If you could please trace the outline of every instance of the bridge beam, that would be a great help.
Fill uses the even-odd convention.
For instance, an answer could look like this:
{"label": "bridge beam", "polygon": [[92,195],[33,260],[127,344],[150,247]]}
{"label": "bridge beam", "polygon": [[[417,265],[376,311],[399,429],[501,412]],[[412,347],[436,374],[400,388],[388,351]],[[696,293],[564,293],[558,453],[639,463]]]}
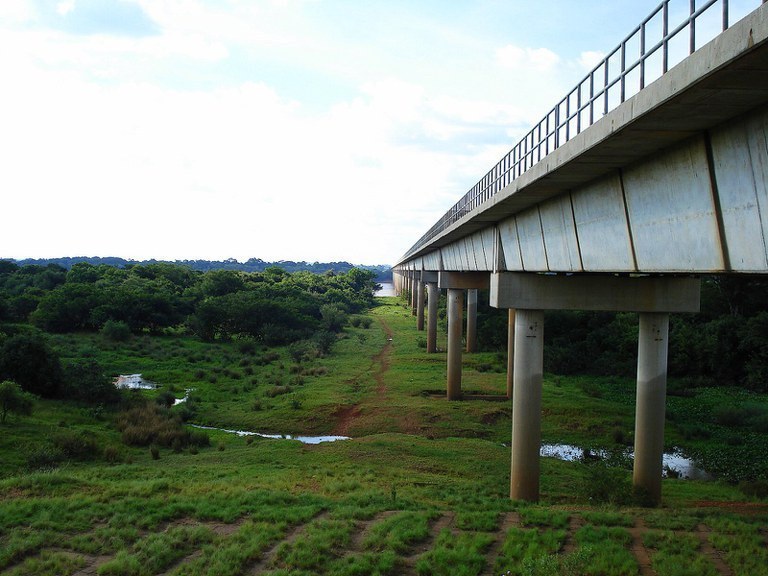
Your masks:
{"label": "bridge beam", "polygon": [[635,489],[643,492],[651,503],[660,503],[663,448],[669,312],[695,312],[699,310],[700,280],[696,278],[589,276],[559,276],[518,273],[493,273],[490,285],[490,302],[493,307],[504,308],[515,309],[515,346],[513,364],[513,417],[510,498],[537,501],[539,488],[538,458],[541,433],[541,392],[543,365],[542,343],[543,327],[543,310],[569,309],[640,312],[637,384],[637,401],[635,431],[635,459],[633,477]]}
{"label": "bridge beam", "polygon": [[489,274],[474,272],[440,272],[438,278],[438,288],[448,290],[448,334],[447,357],[447,394],[448,400],[456,400],[461,398],[461,385],[462,351],[461,342],[462,332],[463,296],[464,290],[488,288],[489,284]]}

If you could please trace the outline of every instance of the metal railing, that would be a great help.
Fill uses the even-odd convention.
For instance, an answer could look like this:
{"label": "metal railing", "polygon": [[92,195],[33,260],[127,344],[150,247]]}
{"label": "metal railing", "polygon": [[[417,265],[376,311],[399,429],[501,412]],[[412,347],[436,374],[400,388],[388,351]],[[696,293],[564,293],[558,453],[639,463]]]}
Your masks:
{"label": "metal railing", "polygon": [[[729,27],[729,0],[706,0],[697,8],[697,0],[687,0],[689,7],[685,16],[676,25],[670,21],[670,4],[675,0],[663,0],[660,5],[596,66],[486,174],[419,239],[403,258],[407,259],[432,239],[495,195],[545,157],[645,87],[649,83],[668,71],[671,57],[679,61],[693,53],[698,48],[696,30],[697,19],[719,4],[722,11],[721,16],[716,14],[721,23],[720,33]],[[689,33],[686,53],[672,52],[671,45],[686,28]],[[661,31],[656,42],[649,46],[649,30]],[[649,77],[654,58],[659,69]],[[630,62],[626,61],[636,49],[637,57]]]}

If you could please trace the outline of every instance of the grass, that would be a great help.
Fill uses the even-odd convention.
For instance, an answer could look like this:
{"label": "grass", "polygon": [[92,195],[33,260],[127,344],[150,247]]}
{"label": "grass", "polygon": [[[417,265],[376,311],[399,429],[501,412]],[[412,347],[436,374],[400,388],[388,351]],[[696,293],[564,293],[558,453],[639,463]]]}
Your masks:
{"label": "grass", "polygon": [[[263,574],[397,575],[409,570],[422,574],[480,574],[491,568],[516,574],[575,574],[589,564],[596,574],[637,573],[637,563],[629,549],[629,529],[642,520],[654,568],[661,575],[696,565],[707,575],[709,557],[691,536],[706,525],[709,542],[736,574],[766,574],[766,507],[728,482],[663,480],[663,507],[649,511],[626,506],[591,503],[585,495],[595,471],[581,463],[542,458],[541,504],[526,505],[508,500],[510,410],[509,403],[475,399],[449,403],[444,397],[445,353],[425,354],[409,310],[392,298],[370,312],[371,328],[349,327],[329,356],[296,364],[286,349],[266,350],[250,342],[203,343],[184,336],[138,337],[121,346],[87,334],[56,336],[57,348],[72,357],[91,354],[112,374],[141,372],[162,387],[134,395],[151,398],[169,390],[179,399],[191,388],[189,404],[172,408],[199,424],[270,433],[319,435],[344,430],[354,440],[315,445],[210,431],[210,446],[159,447],[156,461],[147,446],[125,446],[112,411],[67,402],[38,401],[32,417],[13,417],[0,431],[0,574],[70,574],[96,565],[100,574],[243,575],[259,566]],[[632,432],[632,382],[545,376],[543,441],[573,443],[593,448],[611,448]],[[704,407],[690,411],[704,420],[728,394],[704,393],[675,400],[668,444],[728,447],[719,431],[689,443],[682,435],[686,402],[702,401]],[[486,368],[500,363],[496,353],[466,355],[463,389],[490,395],[504,394],[506,375]],[[69,457],[34,467],[54,444],[71,447],[85,437],[88,458]],[[756,421],[762,397],[749,396],[745,411]],[[514,512],[521,522],[501,534],[501,519]],[[562,554],[566,540],[576,545],[572,553]],[[584,526],[571,534],[574,517]],[[720,422],[727,422],[731,412],[720,411]],[[765,466],[765,454],[754,465]],[[738,514],[739,505],[752,515]]]}

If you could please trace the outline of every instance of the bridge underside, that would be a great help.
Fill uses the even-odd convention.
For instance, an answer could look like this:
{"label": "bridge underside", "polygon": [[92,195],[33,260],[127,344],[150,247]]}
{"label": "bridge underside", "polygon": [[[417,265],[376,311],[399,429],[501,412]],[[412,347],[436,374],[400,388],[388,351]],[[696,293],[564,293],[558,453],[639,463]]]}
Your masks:
{"label": "bridge underside", "polygon": [[469,235],[432,250],[401,265],[401,269],[422,270],[593,273],[768,273],[768,108],[762,107],[756,111],[696,136],[663,151],[503,219]]}

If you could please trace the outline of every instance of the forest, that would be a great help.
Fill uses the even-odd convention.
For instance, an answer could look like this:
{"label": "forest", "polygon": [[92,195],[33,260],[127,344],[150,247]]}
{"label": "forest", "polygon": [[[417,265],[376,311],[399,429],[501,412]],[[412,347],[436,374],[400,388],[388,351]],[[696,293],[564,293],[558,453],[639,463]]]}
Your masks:
{"label": "forest", "polygon": [[[671,392],[703,386],[736,386],[755,391],[768,391],[768,281],[761,277],[735,276],[711,276],[702,278],[701,309],[699,313],[670,315],[669,369]],[[633,377],[636,371],[638,319],[635,313],[621,313],[569,311],[550,311],[545,314],[545,371],[561,375],[589,374]],[[486,350],[506,351],[507,312],[488,307],[488,293],[481,292],[478,310],[478,337],[480,345]]]}
{"label": "forest", "polygon": [[206,341],[247,339],[266,347],[308,341],[322,352],[328,350],[350,315],[371,307],[376,287],[375,272],[353,268],[341,275],[330,272],[321,275],[306,271],[289,273],[279,267],[270,267],[258,274],[228,270],[196,271],[181,265],[160,263],[119,268],[103,264],[76,263],[68,270],[57,264],[20,266],[12,262],[0,262],[0,379],[14,381],[28,392],[46,397],[55,397],[67,390],[68,397],[109,400],[115,396],[114,387],[98,377],[102,370],[89,358],[76,359],[63,366],[46,342],[45,334],[96,332],[113,341],[123,341],[135,334],[158,335],[168,331],[180,331]]}

